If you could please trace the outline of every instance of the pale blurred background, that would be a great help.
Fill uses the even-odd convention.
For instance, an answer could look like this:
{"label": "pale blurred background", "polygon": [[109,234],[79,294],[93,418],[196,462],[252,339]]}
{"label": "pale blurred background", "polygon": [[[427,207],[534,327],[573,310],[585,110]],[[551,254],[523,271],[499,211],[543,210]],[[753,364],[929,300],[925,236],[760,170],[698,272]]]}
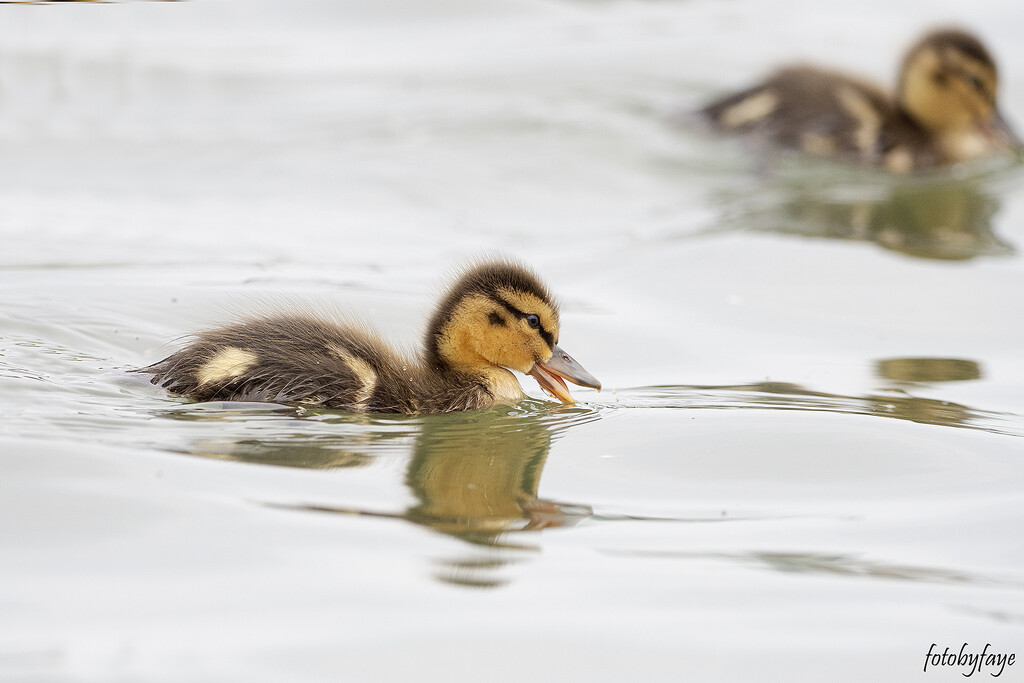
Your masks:
{"label": "pale blurred background", "polygon": [[[456,0],[196,0],[0,6],[0,613],[0,680],[33,681],[758,680],[903,680],[919,674],[930,643],[1014,652],[1024,628],[1024,548],[1017,539],[1024,517],[1024,327],[1015,298],[1023,290],[1024,194],[1020,164],[998,159],[923,178],[903,178],[786,157],[764,160],[736,141],[715,139],[686,124],[684,114],[712,96],[746,84],[781,62],[816,60],[892,84],[905,47],[928,27],[955,22],[978,32],[1002,65],[1002,110],[1024,128],[1024,20],[1016,2],[855,2]],[[576,409],[530,400],[518,408],[442,418],[375,418],[240,406],[190,406],[122,373],[167,355],[186,332],[270,302],[355,313],[410,349],[447,274],[467,259],[498,252],[532,264],[562,300],[562,345],[604,382],[605,392],[579,391]]]}

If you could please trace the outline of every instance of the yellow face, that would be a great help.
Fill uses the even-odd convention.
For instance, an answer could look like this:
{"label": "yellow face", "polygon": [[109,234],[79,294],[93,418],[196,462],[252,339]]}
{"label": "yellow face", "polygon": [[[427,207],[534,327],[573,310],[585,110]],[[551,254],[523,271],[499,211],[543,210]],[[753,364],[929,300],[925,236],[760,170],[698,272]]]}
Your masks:
{"label": "yellow face", "polygon": [[997,76],[993,65],[973,58],[950,45],[935,45],[926,47],[911,55],[906,64],[901,78],[899,98],[903,106],[921,125],[939,135],[967,133],[987,125],[996,113]]}
{"label": "yellow face", "polygon": [[559,330],[557,311],[535,295],[503,287],[492,296],[476,293],[469,294],[458,303],[446,325],[442,329],[438,344],[439,354],[454,366],[497,366],[528,373],[536,363],[551,359],[553,346],[557,343]]}

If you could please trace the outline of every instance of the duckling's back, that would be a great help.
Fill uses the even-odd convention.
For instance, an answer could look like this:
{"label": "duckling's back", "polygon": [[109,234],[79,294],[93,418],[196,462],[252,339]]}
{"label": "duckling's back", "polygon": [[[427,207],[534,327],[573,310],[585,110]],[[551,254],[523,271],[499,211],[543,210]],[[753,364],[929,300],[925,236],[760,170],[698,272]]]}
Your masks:
{"label": "duckling's back", "polygon": [[895,170],[907,170],[934,162],[923,157],[928,155],[925,133],[900,110],[889,96],[874,86],[843,74],[807,66],[797,66],[780,70],[764,81],[748,89],[724,97],[705,106],[700,113],[721,131],[753,135],[755,139],[818,156],[887,166]]}
{"label": "duckling's back", "polygon": [[197,400],[261,401],[310,404],[366,412],[416,412],[414,368],[369,334],[356,328],[342,326],[310,316],[284,315],[246,321],[199,334],[192,344],[161,361],[140,371],[154,374],[152,383]]}

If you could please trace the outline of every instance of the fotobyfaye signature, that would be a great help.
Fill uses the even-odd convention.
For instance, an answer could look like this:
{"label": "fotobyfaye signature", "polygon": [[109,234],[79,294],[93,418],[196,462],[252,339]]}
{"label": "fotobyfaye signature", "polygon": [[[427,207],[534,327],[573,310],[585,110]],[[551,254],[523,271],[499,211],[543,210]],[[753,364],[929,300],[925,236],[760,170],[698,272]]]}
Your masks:
{"label": "fotobyfaye signature", "polygon": [[969,668],[969,673],[961,673],[965,677],[971,677],[975,673],[981,671],[983,667],[998,667],[998,672],[987,671],[991,677],[999,677],[1003,672],[1006,666],[1012,666],[1015,662],[1015,653],[1003,654],[989,652],[990,643],[986,643],[981,652],[968,652],[968,643],[964,642],[958,652],[952,651],[947,646],[941,653],[936,651],[938,644],[932,643],[925,658],[924,671],[927,672],[929,666],[956,666]]}

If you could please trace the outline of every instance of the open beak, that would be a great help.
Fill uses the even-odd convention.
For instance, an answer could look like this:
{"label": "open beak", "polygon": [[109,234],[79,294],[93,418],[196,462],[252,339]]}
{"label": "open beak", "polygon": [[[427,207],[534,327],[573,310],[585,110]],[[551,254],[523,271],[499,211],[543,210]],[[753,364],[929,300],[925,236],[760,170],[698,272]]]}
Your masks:
{"label": "open beak", "polygon": [[1007,121],[1005,120],[1000,112],[996,110],[989,121],[982,125],[982,133],[998,148],[1013,152],[1019,155],[1024,153],[1024,143]]}
{"label": "open beak", "polygon": [[549,394],[566,404],[575,403],[564,380],[567,380],[575,384],[600,390],[602,383],[589,373],[574,359],[556,345],[553,349],[552,357],[546,362],[536,362],[528,374],[534,377],[543,389]]}

